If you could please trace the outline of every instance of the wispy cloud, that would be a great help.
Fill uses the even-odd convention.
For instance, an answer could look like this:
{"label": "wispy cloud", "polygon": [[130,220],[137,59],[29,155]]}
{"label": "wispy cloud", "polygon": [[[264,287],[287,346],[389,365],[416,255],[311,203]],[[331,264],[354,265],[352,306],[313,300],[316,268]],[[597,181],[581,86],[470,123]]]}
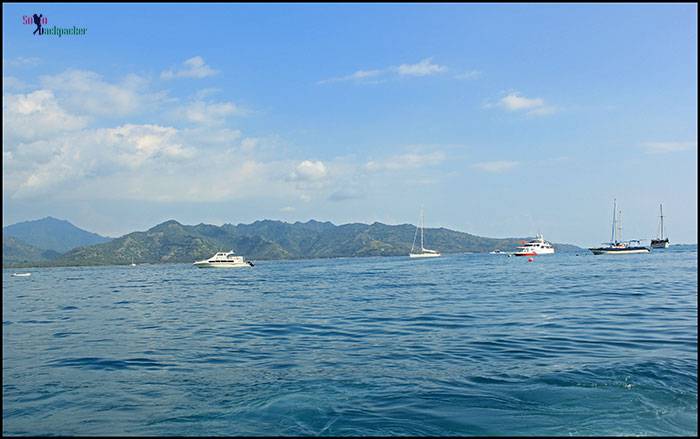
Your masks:
{"label": "wispy cloud", "polygon": [[161,75],[161,79],[188,78],[203,78],[215,75],[218,71],[209,67],[201,56],[196,56],[183,62],[183,67],[178,70],[169,69],[162,72]]}
{"label": "wispy cloud", "polygon": [[530,116],[542,116],[555,113],[557,109],[556,107],[545,102],[545,100],[541,98],[528,98],[517,92],[511,92],[499,99],[497,103],[487,103],[484,108],[491,108],[496,107],[504,109],[511,112],[520,112]]}
{"label": "wispy cloud", "polygon": [[351,74],[318,81],[318,84],[322,84],[338,82],[352,81],[360,83],[376,83],[390,78],[409,77],[420,77],[434,75],[448,71],[448,67],[441,65],[432,62],[432,58],[426,58],[414,64],[402,64],[398,66],[391,66],[379,69],[369,69],[359,70]]}
{"label": "wispy cloud", "polygon": [[11,76],[3,76],[2,87],[3,85],[3,92],[8,91],[13,91],[11,90],[18,91],[28,89],[29,85],[23,81],[22,81],[15,77]]}
{"label": "wispy cloud", "polygon": [[323,84],[328,83],[348,81],[365,81],[371,78],[375,78],[382,75],[387,72],[386,70],[377,69],[373,70],[361,70],[357,71],[352,74],[340,77],[332,78],[324,80],[319,81],[318,84]]}
{"label": "wispy cloud", "polygon": [[228,117],[235,116],[241,116],[249,114],[247,110],[231,102],[208,102],[201,100],[197,100],[181,106],[172,111],[175,118],[192,123],[206,125],[219,125],[225,122]]}
{"label": "wispy cloud", "polygon": [[361,189],[357,187],[342,187],[342,188],[332,193],[328,197],[328,201],[339,202],[350,200],[363,198],[365,195]]}
{"label": "wispy cloud", "polygon": [[432,63],[432,58],[426,58],[415,64],[401,64],[396,70],[399,75],[404,76],[426,76],[444,72],[448,70],[448,67]]}
{"label": "wispy cloud", "polygon": [[512,169],[520,163],[516,161],[490,161],[488,162],[479,162],[471,166],[475,168],[485,172],[495,173],[499,173],[508,171]]}
{"label": "wispy cloud", "polygon": [[369,172],[392,171],[420,168],[420,167],[437,165],[445,160],[445,154],[439,151],[427,153],[415,153],[415,152],[397,155],[378,160],[371,160],[365,163],[364,169]]}
{"label": "wispy cloud", "polygon": [[642,144],[643,148],[645,148],[647,154],[662,154],[683,151],[693,149],[697,149],[697,141],[684,141],[682,142],[647,142]]}
{"label": "wispy cloud", "polygon": [[92,116],[109,117],[124,116],[158,110],[166,96],[165,92],[153,92],[148,90],[148,80],[137,75],[131,74],[116,82],[109,82],[96,72],[84,70],[70,69],[58,74],[40,76],[40,83],[46,89],[51,89],[67,108],[75,113]]}
{"label": "wispy cloud", "polygon": [[481,78],[482,74],[482,72],[477,70],[469,70],[455,75],[454,78],[460,80],[475,80]]}
{"label": "wispy cloud", "polygon": [[20,56],[13,59],[7,61],[6,64],[11,67],[31,67],[39,65],[41,63],[41,59],[37,57],[24,57]]}

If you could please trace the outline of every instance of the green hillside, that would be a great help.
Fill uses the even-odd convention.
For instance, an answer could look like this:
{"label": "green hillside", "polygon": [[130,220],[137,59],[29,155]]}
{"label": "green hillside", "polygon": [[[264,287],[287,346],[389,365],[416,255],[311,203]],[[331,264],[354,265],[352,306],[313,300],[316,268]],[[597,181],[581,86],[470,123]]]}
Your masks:
{"label": "green hillside", "polygon": [[[292,224],[279,221],[265,220],[247,224],[215,226],[206,224],[185,225],[171,219],[144,232],[134,232],[101,244],[79,247],[52,259],[24,258],[28,264],[35,260],[43,265],[75,266],[86,265],[113,265],[134,263],[190,263],[196,260],[208,258],[218,251],[233,251],[251,260],[320,258],[364,256],[393,256],[408,255],[416,232],[416,227],[409,224],[397,225],[352,223],[337,226],[329,222],[310,221],[305,223],[297,222]],[[426,247],[445,253],[478,252],[488,252],[494,250],[513,251],[522,238],[487,238],[442,228],[425,230]]]}

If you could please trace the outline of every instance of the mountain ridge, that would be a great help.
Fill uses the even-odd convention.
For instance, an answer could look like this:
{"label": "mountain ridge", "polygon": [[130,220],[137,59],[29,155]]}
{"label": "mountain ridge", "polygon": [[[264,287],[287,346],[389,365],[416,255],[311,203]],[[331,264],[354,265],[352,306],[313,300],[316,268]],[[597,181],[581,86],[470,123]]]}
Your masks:
{"label": "mountain ridge", "polygon": [[[322,222],[314,220],[292,223],[276,220],[259,220],[249,224],[224,224],[220,226],[202,223],[195,225],[185,225],[171,218],[144,231],[132,232],[107,242],[74,248],[58,256],[34,263],[39,265],[58,266],[113,265],[136,263],[147,263],[190,262],[212,256],[215,252],[233,250],[251,260],[325,258],[363,256],[398,256],[409,254],[417,226],[411,224],[389,225],[377,222],[371,224],[355,223],[336,225],[328,221]],[[426,246],[446,254],[467,252],[512,251],[524,238],[490,238],[442,228],[425,229]],[[579,250],[576,246],[565,244],[555,244],[558,251]]]}
{"label": "mountain ridge", "polygon": [[83,229],[76,226],[68,221],[48,216],[40,219],[20,222],[7,226],[3,227],[3,236],[13,237],[24,243],[40,249],[64,253],[74,248],[83,246],[103,243],[112,239]]}

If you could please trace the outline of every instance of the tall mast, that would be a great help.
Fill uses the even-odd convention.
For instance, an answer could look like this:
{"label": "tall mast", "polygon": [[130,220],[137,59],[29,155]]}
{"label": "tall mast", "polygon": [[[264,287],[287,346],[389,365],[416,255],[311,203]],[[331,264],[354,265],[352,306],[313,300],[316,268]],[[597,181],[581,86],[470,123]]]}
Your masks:
{"label": "tall mast", "polygon": [[617,227],[618,225],[617,232],[617,238],[618,240],[622,241],[622,232],[621,234],[622,225],[621,227],[622,217],[621,210],[618,210],[618,218],[617,223],[618,221]]}
{"label": "tall mast", "polygon": [[615,238],[616,218],[616,199],[614,199],[613,218],[612,224],[611,243],[616,243]]}
{"label": "tall mast", "polygon": [[424,217],[423,206],[421,209],[421,250],[425,249],[424,248]]}
{"label": "tall mast", "polygon": [[661,234],[660,239],[663,239],[664,235],[663,230],[663,215],[662,206],[660,203],[660,211],[661,229]]}

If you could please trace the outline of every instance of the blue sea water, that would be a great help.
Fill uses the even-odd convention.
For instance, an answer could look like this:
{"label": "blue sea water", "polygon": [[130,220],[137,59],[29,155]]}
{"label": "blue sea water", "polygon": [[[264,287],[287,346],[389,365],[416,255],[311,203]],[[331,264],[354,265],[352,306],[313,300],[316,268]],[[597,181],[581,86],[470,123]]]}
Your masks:
{"label": "blue sea water", "polygon": [[[668,435],[697,435],[697,246],[636,255],[593,256],[587,253],[536,257],[535,261],[501,255],[465,254],[425,260],[393,257],[258,262],[252,269],[212,270],[196,269],[187,264],[3,270],[3,435]],[[31,271],[31,277],[10,277],[16,271]]]}

